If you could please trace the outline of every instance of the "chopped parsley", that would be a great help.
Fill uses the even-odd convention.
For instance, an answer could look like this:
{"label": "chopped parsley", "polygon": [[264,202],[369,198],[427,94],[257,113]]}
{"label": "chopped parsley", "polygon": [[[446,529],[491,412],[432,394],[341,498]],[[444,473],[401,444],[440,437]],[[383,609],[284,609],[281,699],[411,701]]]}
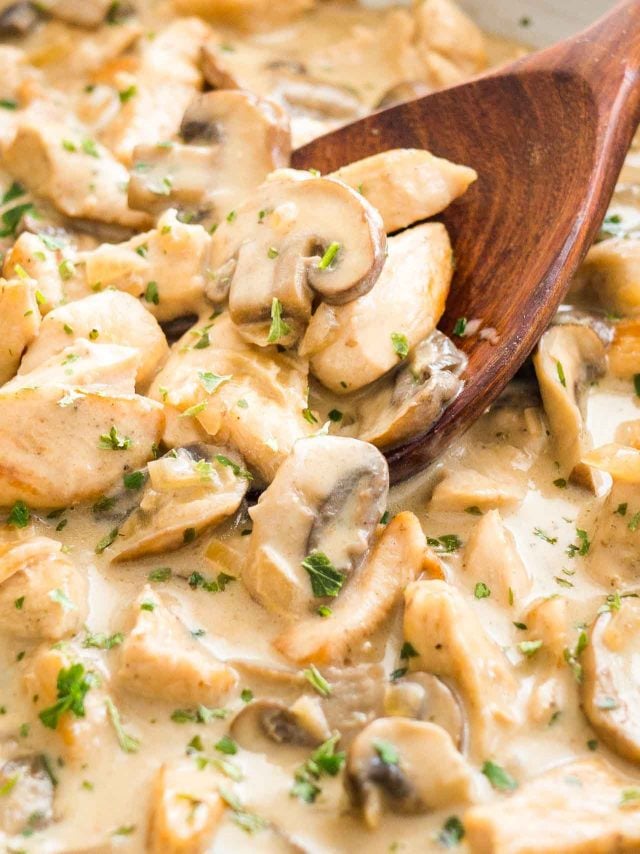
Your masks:
{"label": "chopped parsley", "polygon": [[84,139],[81,144],[82,151],[86,154],[95,158],[99,158],[100,154],[96,142],[90,139]]}
{"label": "chopped parsley", "polygon": [[243,468],[233,461],[224,455],[220,454],[217,454],[214,459],[220,464],[231,469],[234,475],[237,477],[248,480],[253,480],[253,475],[247,470]]}
{"label": "chopped parsley", "polygon": [[633,383],[636,396],[640,397],[640,373],[636,373],[633,377]]}
{"label": "chopped parsley", "polygon": [[481,771],[487,778],[494,789],[501,791],[511,791],[517,789],[517,782],[503,767],[487,759],[483,765]]}
{"label": "chopped parsley", "polygon": [[123,476],[123,483],[126,489],[133,490],[137,490],[141,488],[145,481],[145,473],[142,471],[135,471],[133,472],[125,473]]}
{"label": "chopped parsley", "polygon": [[101,554],[110,546],[115,542],[119,532],[119,528],[117,527],[113,529],[100,540],[96,546],[95,549],[96,554]]}
{"label": "chopped parsley", "polygon": [[209,371],[198,371],[198,376],[200,383],[208,394],[213,394],[222,384],[231,380],[233,376],[229,375],[218,375]]}
{"label": "chopped parsley", "polygon": [[131,447],[132,443],[131,438],[119,434],[115,424],[110,429],[109,433],[100,435],[98,447],[101,449],[114,450],[126,450]]}
{"label": "chopped parsley", "polygon": [[419,656],[419,654],[410,642],[405,641],[402,646],[400,652],[400,659],[407,659]]}
{"label": "chopped parsley", "polygon": [[518,643],[517,646],[518,650],[526,657],[533,657],[538,651],[542,646],[543,643],[542,640],[532,640],[530,641],[523,641]]}
{"label": "chopped parsley", "polygon": [[553,481],[553,485],[560,489],[564,489],[567,488],[567,480],[563,478],[559,478]]}
{"label": "chopped parsley", "polygon": [[450,816],[445,822],[437,836],[437,840],[444,848],[451,848],[455,847],[461,842],[465,835],[465,829],[460,819],[456,816]]}
{"label": "chopped parsley", "polygon": [[586,531],[582,529],[576,529],[576,533],[578,540],[578,544],[571,544],[567,547],[566,552],[567,555],[572,558],[577,555],[581,556],[585,556],[589,553],[591,544]]}
{"label": "chopped parsley", "polygon": [[160,567],[150,572],[147,577],[150,582],[166,582],[172,578],[172,569],[169,567]]}
{"label": "chopped parsley", "polygon": [[133,98],[137,93],[137,85],[133,84],[123,90],[119,91],[119,98],[120,102],[124,104]]}
{"label": "chopped parsley", "polygon": [[343,417],[343,413],[339,410],[333,409],[328,412],[328,419],[334,423],[340,422]]}
{"label": "chopped parsley", "polygon": [[18,500],[13,505],[8,516],[7,523],[12,526],[18,528],[25,528],[29,523],[31,514],[28,506],[23,500]]}
{"label": "chopped parsley", "polygon": [[396,332],[392,332],[390,336],[393,349],[397,356],[401,359],[406,358],[409,352],[409,345],[408,340],[405,334]]}
{"label": "chopped parsley", "polygon": [[535,536],[550,544],[557,544],[558,538],[550,535],[545,532],[541,529],[536,527],[533,531]]}
{"label": "chopped parsley", "polygon": [[159,304],[160,300],[158,288],[158,285],[156,281],[149,281],[145,289],[144,296],[145,301],[152,304],[157,305]]}
{"label": "chopped parsley", "polygon": [[474,589],[474,595],[476,599],[480,599],[489,598],[491,595],[491,591],[487,584],[483,582],[477,582]]}
{"label": "chopped parsley", "polygon": [[332,694],[332,689],[330,684],[322,675],[315,665],[311,664],[307,669],[303,670],[303,675],[315,690],[323,697],[328,697]]}
{"label": "chopped parsley", "polygon": [[577,682],[581,684],[583,676],[583,669],[579,659],[581,655],[588,643],[588,637],[584,630],[580,632],[576,645],[574,649],[565,648],[563,654],[565,661],[571,669]]}
{"label": "chopped parsley", "polygon": [[83,647],[110,650],[122,644],[124,640],[124,634],[120,632],[109,635],[102,633],[91,633],[87,631],[83,643]]}
{"label": "chopped parsley", "polygon": [[227,755],[235,755],[239,751],[236,743],[229,735],[225,734],[214,746],[215,749],[220,752]]}
{"label": "chopped parsley", "polygon": [[241,691],[240,697],[243,703],[247,703],[252,702],[254,695],[251,689],[246,688]]}
{"label": "chopped parsley", "polygon": [[451,553],[456,551],[462,546],[462,542],[456,534],[448,534],[435,538],[427,537],[427,544],[436,551],[442,553]]}
{"label": "chopped parsley", "polygon": [[272,301],[271,310],[271,323],[269,333],[267,339],[267,344],[272,344],[277,342],[291,332],[291,328],[282,318],[282,304],[275,296]]}
{"label": "chopped parsley", "polygon": [[116,706],[110,698],[106,698],[105,703],[110,721],[116,733],[117,739],[121,749],[126,753],[136,753],[139,749],[140,745],[140,741],[136,738],[126,733],[122,725],[119,712]]}
{"label": "chopped parsley", "polygon": [[332,242],[325,251],[318,265],[318,269],[325,270],[329,268],[335,260],[338,253],[341,248],[341,244],[337,242]]}
{"label": "chopped parsley", "polygon": [[399,765],[399,755],[394,745],[386,740],[376,739],[373,742],[374,748],[378,756],[385,765]]}
{"label": "chopped parsley", "polygon": [[294,784],[291,790],[291,795],[299,798],[307,803],[313,803],[321,790],[317,784],[323,775],[337,776],[346,761],[346,753],[342,751],[335,751],[340,735],[336,733],[316,749],[305,763],[294,774]]}
{"label": "chopped parsley", "polygon": [[169,717],[173,722],[180,723],[189,723],[187,722],[207,724],[216,719],[225,719],[229,714],[228,710],[221,708],[209,708],[203,705],[199,705],[196,709],[175,709]]}
{"label": "chopped parsley", "polygon": [[92,674],[86,672],[84,666],[80,663],[76,663],[60,670],[57,677],[57,700],[54,705],[41,711],[38,716],[45,727],[52,729],[56,729],[62,715],[69,712],[78,717],[85,717],[84,700],[93,683]]}
{"label": "chopped parsley", "polygon": [[636,513],[631,519],[628,524],[628,529],[633,532],[637,531],[640,524],[640,511]]}
{"label": "chopped parsley", "polygon": [[452,334],[459,337],[464,336],[468,322],[466,317],[461,317],[457,319],[453,329]]}
{"label": "chopped parsley", "polygon": [[336,568],[326,554],[316,551],[311,553],[303,560],[301,565],[309,575],[313,595],[317,597],[336,597],[340,592],[345,581],[346,575]]}
{"label": "chopped parsley", "polygon": [[566,378],[564,370],[562,363],[558,360],[556,360],[556,367],[558,379],[561,385],[566,389]]}

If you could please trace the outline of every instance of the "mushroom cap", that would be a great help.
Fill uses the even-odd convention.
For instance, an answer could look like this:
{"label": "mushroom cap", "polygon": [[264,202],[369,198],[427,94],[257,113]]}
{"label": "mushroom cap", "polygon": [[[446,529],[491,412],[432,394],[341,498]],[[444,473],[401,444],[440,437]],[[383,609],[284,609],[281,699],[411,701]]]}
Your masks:
{"label": "mushroom cap", "polygon": [[605,611],[599,614],[592,627],[589,642],[582,655],[583,677],[581,688],[583,709],[587,718],[598,735],[622,758],[635,762],[640,762],[640,687],[637,676],[640,659],[640,599],[622,597],[619,609]]}
{"label": "mushroom cap", "polygon": [[[231,277],[229,306],[232,320],[247,339],[262,346],[271,343],[289,344],[294,342],[310,315],[313,293],[329,303],[342,304],[370,291],[380,274],[384,261],[386,238],[380,215],[360,194],[334,179],[288,172],[276,174],[257,189],[215,232],[212,239],[210,263],[213,278],[222,274]],[[274,298],[280,302],[283,320],[293,326],[293,334],[273,340],[270,335],[270,321]],[[231,261],[236,261],[230,271],[228,266]]]}
{"label": "mushroom cap", "polygon": [[424,433],[461,391],[465,382],[460,377],[466,367],[467,359],[463,352],[457,349],[451,340],[438,330],[434,330],[415,350],[410,357],[398,370],[391,381],[383,380],[377,390],[364,398],[359,408],[358,437],[383,448],[393,447],[408,438]]}
{"label": "mushroom cap", "polygon": [[120,561],[179,548],[199,534],[227,518],[237,510],[247,490],[248,480],[233,470],[235,465],[239,470],[244,468],[243,460],[238,454],[225,448],[200,443],[171,451],[163,457],[148,464],[149,481],[141,497],[139,506],[121,527],[115,560]]}
{"label": "mushroom cap", "polygon": [[248,704],[236,714],[230,725],[230,734],[243,748],[256,752],[269,752],[276,745],[282,744],[303,747],[317,747],[323,740],[306,728],[300,716],[281,702],[269,699],[259,699]]}
{"label": "mushroom cap", "polygon": [[361,810],[368,825],[375,828],[384,805],[395,812],[414,814],[443,808],[453,803],[468,802],[474,799],[474,781],[472,771],[456,748],[449,734],[441,727],[429,722],[417,721],[402,717],[376,719],[355,738],[348,752],[345,779],[345,788],[353,805]]}
{"label": "mushroom cap", "polygon": [[460,702],[453,692],[442,680],[430,673],[414,672],[386,686],[385,698],[385,714],[392,716],[411,717],[417,720],[431,722],[443,728],[449,734],[459,751],[463,748],[465,736],[465,721]]}
{"label": "mushroom cap", "polygon": [[279,468],[273,481],[250,512],[253,522],[249,553],[242,579],[252,595],[271,610],[290,616],[303,613],[314,598],[309,576],[301,563],[311,552],[319,552],[327,556],[337,571],[347,575],[354,571],[368,550],[378,523],[386,507],[388,488],[388,468],[384,457],[372,445],[352,439],[322,435],[296,441],[292,451]]}

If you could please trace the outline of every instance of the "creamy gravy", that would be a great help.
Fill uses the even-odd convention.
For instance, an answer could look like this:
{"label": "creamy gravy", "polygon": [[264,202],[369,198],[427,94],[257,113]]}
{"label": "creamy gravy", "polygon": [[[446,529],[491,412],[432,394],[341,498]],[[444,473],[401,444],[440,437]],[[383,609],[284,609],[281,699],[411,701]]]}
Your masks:
{"label": "creamy gravy", "polygon": [[[243,776],[227,782],[247,809],[271,823],[301,850],[312,852],[353,851],[364,845],[371,852],[443,850],[437,837],[448,818],[465,812],[458,804],[415,817],[386,811],[376,831],[370,831],[348,807],[340,777],[322,776],[321,793],[313,805],[290,795],[295,772],[310,754],[307,748],[276,747],[268,756],[242,749],[226,758],[213,747],[228,730],[230,716],[244,706],[239,692],[249,689],[257,696],[278,696],[277,688],[250,667],[289,667],[271,646],[286,622],[254,602],[238,578],[217,593],[188,586],[194,570],[214,579],[221,570],[239,576],[250,524],[246,514],[181,549],[120,564],[110,563],[110,549],[97,556],[96,545],[117,524],[109,514],[78,505],[53,518],[37,510],[31,514],[34,531],[63,543],[72,561],[86,572],[90,583],[87,627],[71,644],[81,648],[85,634],[129,632],[129,610],[153,571],[170,566],[173,578],[151,583],[207,651],[238,668],[239,684],[223,704],[229,716],[206,723],[174,722],[170,717],[177,705],[113,689],[126,731],[141,742],[138,752],[122,752],[109,726],[87,732],[76,760],[63,759],[59,733],[43,728],[37,716],[42,704],[24,691],[22,677],[38,644],[4,635],[0,653],[0,742],[7,744],[7,755],[46,753],[57,781],[53,822],[43,830],[19,835],[0,843],[7,852],[144,852],[153,778],[162,763],[181,758],[199,736],[202,756],[230,759]],[[390,491],[389,513],[409,509],[417,515],[428,538],[456,534],[460,545],[441,557],[448,578],[477,614],[486,633],[504,651],[517,677],[522,724],[503,737],[493,756],[521,785],[560,763],[595,754],[587,743],[595,737],[583,714],[572,669],[522,655],[515,646],[530,635],[513,624],[524,620],[525,602],[506,607],[490,596],[479,600],[463,568],[464,546],[479,517],[472,513],[439,511],[430,505],[433,486],[446,473],[473,470],[512,485],[523,497],[502,513],[533,584],[525,603],[558,593],[568,602],[568,646],[574,648],[583,624],[589,624],[610,590],[592,578],[581,555],[569,559],[566,549],[576,541],[576,528],[591,533],[604,499],[578,487],[558,488],[559,470],[533,380],[514,405],[488,413],[423,476]],[[333,45],[356,25],[384,32],[387,14],[329,2],[284,27],[249,35],[218,25],[223,39],[243,41],[286,59],[303,61],[311,51]],[[638,399],[628,381],[607,376],[590,390],[588,420],[595,447],[614,441],[617,425],[638,417]],[[64,56],[66,43],[73,52],[83,37],[63,24],[55,23],[25,40],[38,66],[73,103],[78,85],[73,54]],[[226,815],[207,850],[221,852],[294,850],[283,839],[249,835]],[[403,639],[401,615],[397,614],[363,648],[358,661],[381,660],[387,675],[407,663],[399,658]],[[631,231],[640,225],[633,187],[639,176],[638,154],[632,151],[613,210]],[[171,2],[138,2],[143,29],[156,32],[176,14]],[[109,691],[120,649],[107,650],[83,649],[83,661],[102,675]],[[364,108],[372,108],[386,82],[368,69],[353,69]],[[596,752],[629,776],[629,786],[640,785],[640,774],[598,741]],[[488,38],[491,60],[500,61],[518,53],[519,47]],[[211,560],[211,540],[229,547],[232,557],[226,565]],[[296,130],[301,138],[327,125],[327,121],[301,119]],[[325,414],[339,398],[315,391],[314,405]],[[182,0],[174,5],[186,13],[208,4]],[[335,83],[353,85],[343,66],[335,71]],[[481,798],[502,797],[487,787]]]}

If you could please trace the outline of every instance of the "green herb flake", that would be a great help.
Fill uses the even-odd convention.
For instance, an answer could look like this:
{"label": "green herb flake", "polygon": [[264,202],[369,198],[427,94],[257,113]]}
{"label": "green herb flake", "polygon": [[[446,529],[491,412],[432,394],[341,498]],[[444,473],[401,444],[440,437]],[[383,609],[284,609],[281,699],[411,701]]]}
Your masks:
{"label": "green herb flake", "polygon": [[390,336],[393,349],[397,356],[401,359],[406,358],[409,352],[409,345],[408,340],[405,334],[396,332],[392,332]]}
{"label": "green herb flake", "polygon": [[466,329],[468,321],[466,317],[461,317],[457,319],[452,332],[453,335],[460,337],[464,336]]}
{"label": "green herb flake", "polygon": [[474,595],[476,599],[480,599],[489,598],[491,595],[491,591],[489,587],[483,582],[477,582],[474,589]]}
{"label": "green herb flake", "polygon": [[101,554],[110,546],[114,543],[117,537],[119,532],[119,527],[114,528],[101,539],[96,546],[95,549],[96,554]]}
{"label": "green herb flake", "polygon": [[503,768],[492,761],[488,760],[483,765],[481,771],[487,777],[493,788],[499,791],[514,791],[517,787],[517,783],[513,777]]}
{"label": "green herb flake", "polygon": [[637,397],[640,397],[640,373],[636,373],[633,377],[633,384],[635,393]]}
{"label": "green herb flake", "polygon": [[214,746],[216,750],[226,755],[233,755],[237,754],[238,750],[237,744],[235,742],[229,735],[225,734]]}
{"label": "green herb flake", "polygon": [[84,139],[81,144],[82,151],[86,154],[95,158],[99,158],[100,154],[96,142],[90,139]]}
{"label": "green herb flake", "polygon": [[303,417],[309,424],[317,424],[318,420],[310,408],[306,408],[302,410]]}
{"label": "green herb flake", "polygon": [[7,519],[8,524],[16,528],[24,528],[28,526],[30,520],[31,514],[29,507],[24,501],[19,500],[14,503],[11,509]]}
{"label": "green herb flake", "polygon": [[636,513],[631,519],[628,524],[628,529],[633,532],[637,531],[640,524],[640,511]]}
{"label": "green herb flake", "polygon": [[218,375],[209,371],[198,371],[198,377],[201,385],[208,394],[212,394],[223,384],[231,380],[233,375]]}
{"label": "green herb flake", "polygon": [[400,652],[400,659],[407,659],[419,656],[419,654],[410,642],[405,641],[402,646]]}
{"label": "green herb flake", "polygon": [[308,668],[303,670],[303,675],[315,690],[323,697],[329,697],[332,693],[332,689],[330,684],[322,675],[315,665],[311,664]]}
{"label": "green herb flake", "polygon": [[52,706],[41,711],[38,716],[45,727],[52,729],[56,729],[62,715],[69,712],[79,718],[85,716],[84,700],[93,683],[92,674],[86,672],[84,666],[78,662],[60,670],[57,677],[57,702]]}
{"label": "green herb flake", "polygon": [[126,489],[131,490],[138,490],[144,485],[145,479],[145,473],[142,471],[135,471],[133,472],[125,473],[123,476],[123,483]]}
{"label": "green herb flake", "polygon": [[566,389],[566,377],[564,369],[562,363],[558,360],[556,360],[556,367],[558,379],[561,385]]}
{"label": "green herb flake", "polygon": [[130,437],[122,436],[119,434],[115,425],[112,425],[108,434],[100,434],[98,446],[101,449],[117,451],[121,451],[129,449],[133,444]]}
{"label": "green herb flake", "polygon": [[62,280],[67,281],[73,277],[75,273],[75,266],[70,259],[63,259],[58,266],[58,271]]}
{"label": "green herb flake", "polygon": [[460,819],[456,816],[451,816],[445,822],[437,836],[437,840],[444,848],[452,848],[458,846],[465,836],[465,829]]}
{"label": "green herb flake", "polygon": [[126,733],[122,724],[119,711],[116,706],[110,698],[106,698],[105,703],[110,721],[115,731],[118,742],[120,747],[124,752],[129,754],[138,752],[140,745],[140,740]]}
{"label": "green herb flake", "polygon": [[253,693],[250,689],[246,688],[241,691],[240,697],[243,703],[247,703],[251,702],[254,697]]}
{"label": "green herb flake", "polygon": [[550,544],[557,544],[558,538],[550,535],[545,532],[541,529],[536,527],[532,530],[535,536]]}
{"label": "green herb flake", "polygon": [[553,485],[560,489],[566,489],[567,487],[567,480],[564,478],[559,478],[553,481]]}
{"label": "green herb flake", "polygon": [[329,268],[335,260],[341,248],[341,244],[337,242],[332,242],[325,251],[318,265],[318,270],[325,270]]}
{"label": "green herb flake", "polygon": [[78,609],[75,603],[59,588],[57,588],[48,592],[48,596],[50,600],[60,605],[64,611],[70,611]]}
{"label": "green herb flake", "polygon": [[88,648],[93,648],[106,650],[110,650],[120,645],[124,642],[124,634],[120,632],[109,635],[102,633],[93,633],[87,632],[83,640],[83,647]]}
{"label": "green herb flake", "polygon": [[160,583],[169,581],[172,577],[172,569],[169,567],[161,567],[149,572],[147,577],[150,582]]}
{"label": "green herb flake", "polygon": [[526,657],[532,657],[539,651],[543,644],[542,640],[532,640],[528,641],[523,641],[518,643],[517,646],[518,650]]}
{"label": "green herb flake", "polygon": [[399,765],[399,755],[395,746],[391,742],[380,739],[374,739],[373,746],[378,756],[384,764],[390,766],[395,765]]}
{"label": "green herb flake", "polygon": [[22,610],[24,605],[25,600],[26,596],[22,596],[17,598],[14,600],[14,607],[18,610]]}
{"label": "green herb flake", "polygon": [[317,597],[337,597],[341,590],[346,578],[345,574],[336,568],[326,554],[316,551],[311,553],[302,561],[301,566],[309,574],[313,595]]}
{"label": "green herb flake", "polygon": [[291,328],[282,318],[282,304],[275,296],[272,301],[271,310],[271,323],[269,333],[267,339],[267,344],[272,344],[277,342],[282,338],[286,336],[291,332]]}
{"label": "green herb flake", "polygon": [[462,542],[457,534],[447,534],[436,538],[427,537],[427,544],[437,552],[446,554],[455,552],[462,546]]}
{"label": "green herb flake", "polygon": [[146,286],[144,294],[144,298],[146,302],[151,303],[155,305],[159,305],[160,299],[157,281],[149,281]]}
{"label": "green herb flake", "polygon": [[137,87],[134,83],[125,89],[118,92],[120,102],[124,104],[133,98],[137,93]]}

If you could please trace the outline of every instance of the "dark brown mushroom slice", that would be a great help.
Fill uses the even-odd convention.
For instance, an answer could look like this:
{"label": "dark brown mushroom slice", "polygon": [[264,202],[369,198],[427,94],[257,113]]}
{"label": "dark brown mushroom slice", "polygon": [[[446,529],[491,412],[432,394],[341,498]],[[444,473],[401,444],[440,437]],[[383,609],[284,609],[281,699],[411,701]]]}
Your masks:
{"label": "dark brown mushroom slice", "polygon": [[45,758],[41,754],[11,759],[4,763],[0,769],[0,786],[3,790],[0,800],[0,830],[9,835],[29,835],[48,826],[53,820],[54,783]]}
{"label": "dark brown mushroom slice", "polygon": [[425,433],[463,389],[464,381],[460,378],[467,364],[467,358],[453,343],[450,339],[438,330],[434,330],[413,352],[410,357],[396,372],[391,382],[384,378],[368,395],[363,396],[359,409],[358,437],[386,449],[397,445],[404,440]]}
{"label": "dark brown mushroom slice", "polygon": [[20,0],[7,6],[0,12],[0,38],[17,38],[26,36],[42,19],[42,13],[36,4],[27,0]]}
{"label": "dark brown mushroom slice", "polygon": [[317,747],[323,739],[312,733],[304,726],[301,717],[281,702],[268,699],[259,699],[250,703],[237,713],[230,725],[230,734],[241,747],[254,752],[265,752],[275,745],[285,745],[310,748]]}
{"label": "dark brown mushroom slice", "polygon": [[296,441],[291,453],[278,470],[273,481],[250,512],[253,524],[249,553],[242,578],[250,593],[269,609],[289,616],[304,613],[318,591],[311,586],[310,576],[301,563],[310,555],[320,555],[319,560],[328,560],[345,579],[356,570],[367,553],[379,520],[386,509],[388,489],[388,468],[384,457],[370,444],[347,438],[322,435]]}
{"label": "dark brown mushroom slice", "polygon": [[160,325],[166,337],[169,344],[173,344],[197,323],[199,317],[194,314],[188,314],[166,321],[161,321]]}

